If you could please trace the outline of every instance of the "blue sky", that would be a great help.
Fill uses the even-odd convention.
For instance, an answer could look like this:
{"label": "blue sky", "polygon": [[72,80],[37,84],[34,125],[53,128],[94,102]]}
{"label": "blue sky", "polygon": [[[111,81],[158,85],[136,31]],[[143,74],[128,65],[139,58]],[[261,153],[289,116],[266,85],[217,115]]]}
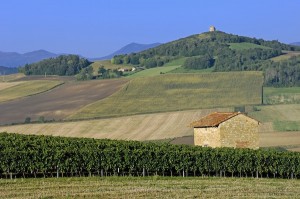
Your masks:
{"label": "blue sky", "polygon": [[300,0],[212,0],[208,1],[196,0],[25,0],[0,0],[0,51],[22,53],[40,49],[44,49],[56,53],[71,53],[80,54],[87,57],[99,57],[109,54],[131,42],[144,43],[166,42],[191,35],[207,31],[210,25],[215,25],[217,29],[229,33],[271,40],[277,40],[287,43],[300,41]]}

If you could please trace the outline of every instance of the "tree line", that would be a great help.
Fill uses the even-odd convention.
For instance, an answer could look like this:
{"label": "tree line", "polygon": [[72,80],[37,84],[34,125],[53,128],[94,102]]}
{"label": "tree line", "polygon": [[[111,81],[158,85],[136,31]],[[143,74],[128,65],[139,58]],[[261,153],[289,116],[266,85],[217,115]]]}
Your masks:
{"label": "tree line", "polygon": [[85,138],[70,138],[46,136],[27,135],[0,133],[0,173],[2,176],[19,177],[40,177],[95,175],[142,175],[154,174],[166,176],[184,175],[203,176],[217,176],[262,177],[287,178],[298,178],[300,174],[300,153],[296,152],[289,152],[270,150],[260,150],[224,148],[216,148],[182,145],[175,145],[164,143],[158,144],[133,141],[100,140]]}
{"label": "tree line", "polygon": [[275,87],[286,86],[288,87],[293,86],[300,86],[300,56],[296,57],[293,57],[287,60],[279,62],[275,62],[269,61],[266,65],[265,70],[264,68],[265,84],[267,86],[277,86]]}
{"label": "tree line", "polygon": [[87,60],[88,59],[81,58],[77,55],[60,55],[59,57],[46,59],[39,62],[30,64],[26,64],[24,67],[20,68],[20,72],[22,72],[26,75],[53,75],[68,76],[72,76],[77,74],[83,69],[87,67],[92,63]]}

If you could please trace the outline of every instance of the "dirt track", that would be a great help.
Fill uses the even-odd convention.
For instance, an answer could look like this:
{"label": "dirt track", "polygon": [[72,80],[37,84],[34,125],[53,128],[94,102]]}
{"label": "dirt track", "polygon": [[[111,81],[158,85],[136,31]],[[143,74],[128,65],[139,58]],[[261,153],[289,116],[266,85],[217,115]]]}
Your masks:
{"label": "dirt track", "polygon": [[24,122],[25,118],[29,117],[33,120],[37,120],[39,116],[44,116],[48,120],[54,119],[57,120],[62,119],[69,115],[80,108],[88,104],[104,98],[112,94],[116,91],[121,88],[122,85],[129,80],[123,79],[118,79],[116,80],[97,80],[82,82],[68,81],[67,80],[65,84],[47,92],[33,96],[27,97],[20,99],[2,103],[0,103],[0,124],[7,124],[19,122]]}

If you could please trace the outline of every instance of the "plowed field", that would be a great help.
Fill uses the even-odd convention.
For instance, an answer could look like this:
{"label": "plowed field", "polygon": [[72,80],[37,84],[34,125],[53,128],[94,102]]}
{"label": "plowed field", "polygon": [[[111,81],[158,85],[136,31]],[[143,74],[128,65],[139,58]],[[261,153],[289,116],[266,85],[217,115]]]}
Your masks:
{"label": "plowed field", "polygon": [[98,80],[82,82],[68,81],[63,85],[62,85],[44,93],[39,94],[32,96],[7,102],[0,103],[0,124],[7,124],[19,122],[24,122],[26,117],[30,117],[32,121],[37,119],[41,116],[45,117],[46,120],[50,120],[54,119],[57,120],[62,119],[84,106],[107,97],[109,96],[122,87],[122,85],[129,80],[123,79],[118,79],[116,80]]}

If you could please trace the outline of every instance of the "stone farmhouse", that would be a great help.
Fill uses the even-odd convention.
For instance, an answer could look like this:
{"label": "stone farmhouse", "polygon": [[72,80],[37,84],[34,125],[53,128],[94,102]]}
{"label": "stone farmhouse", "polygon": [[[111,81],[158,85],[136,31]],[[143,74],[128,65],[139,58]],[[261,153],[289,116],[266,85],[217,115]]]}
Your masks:
{"label": "stone farmhouse", "polygon": [[259,138],[258,129],[259,123],[258,121],[243,114],[239,112],[216,112],[201,118],[201,119],[190,124],[190,126],[194,128],[194,144],[199,146],[218,147],[225,147],[244,148],[259,149]]}

